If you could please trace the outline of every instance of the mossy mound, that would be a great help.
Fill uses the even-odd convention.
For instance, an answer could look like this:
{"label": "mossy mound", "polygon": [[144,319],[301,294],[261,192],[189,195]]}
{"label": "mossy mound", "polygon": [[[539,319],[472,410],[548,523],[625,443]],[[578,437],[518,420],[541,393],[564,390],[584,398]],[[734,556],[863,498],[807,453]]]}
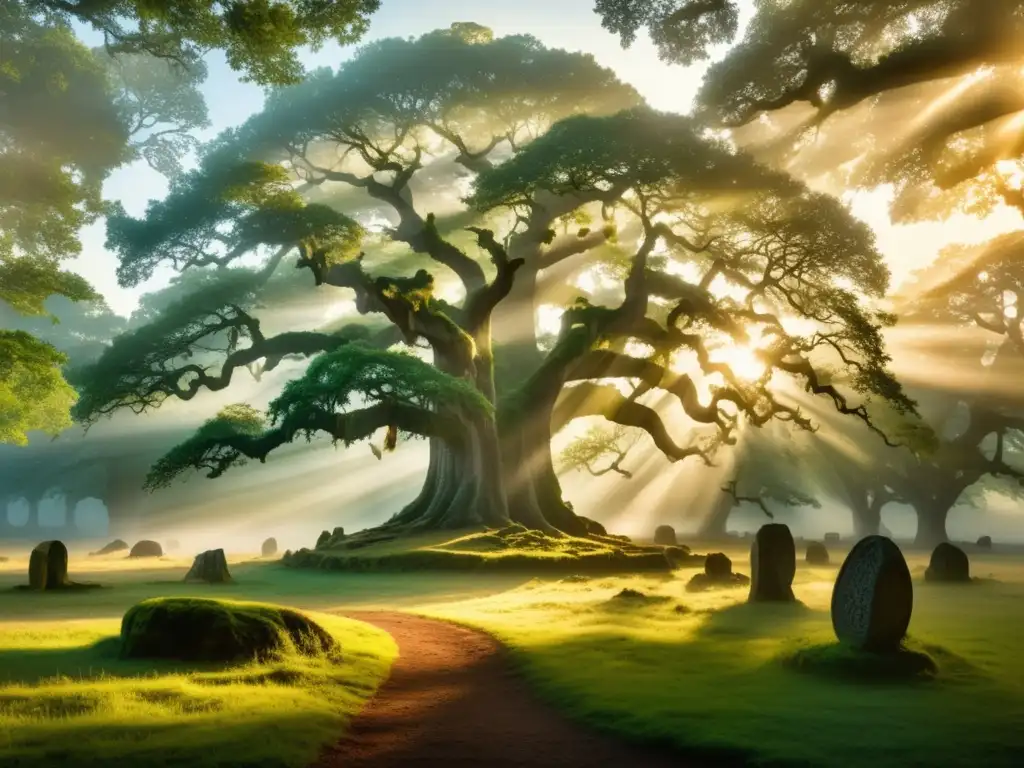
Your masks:
{"label": "mossy mound", "polygon": [[784,666],[797,671],[835,679],[856,682],[904,682],[929,681],[936,677],[939,667],[932,655],[924,651],[903,645],[893,652],[881,653],[860,650],[837,642],[806,647],[782,659]]}
{"label": "mossy mound", "polygon": [[124,541],[120,539],[115,539],[96,551],[88,554],[91,556],[100,556],[129,549],[129,545]]}
{"label": "mossy mound", "polygon": [[316,623],[297,611],[272,605],[197,598],[154,598],[138,603],[127,611],[121,622],[121,658],[151,658],[193,661],[230,662],[256,659],[263,660],[290,651],[310,656],[336,652],[339,648],[332,636]]}
{"label": "mossy mound", "polygon": [[481,529],[459,532],[433,532],[414,535],[384,528],[355,533],[341,540],[333,539],[328,545],[285,554],[283,564],[293,567],[348,571],[470,570],[511,571],[562,574],[670,571],[674,565],[661,547],[636,545],[620,537],[592,535],[583,538],[560,534],[550,535],[518,525],[511,525],[501,529]]}

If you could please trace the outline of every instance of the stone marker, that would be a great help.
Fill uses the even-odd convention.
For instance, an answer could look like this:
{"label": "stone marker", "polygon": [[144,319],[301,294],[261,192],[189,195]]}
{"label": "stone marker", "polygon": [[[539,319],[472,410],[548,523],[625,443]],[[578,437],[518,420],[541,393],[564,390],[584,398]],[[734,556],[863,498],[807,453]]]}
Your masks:
{"label": "stone marker", "polygon": [[196,556],[192,566],[185,578],[185,582],[202,582],[214,584],[219,583],[228,583],[232,581],[227,565],[224,549],[217,549],[203,552]]}
{"label": "stone marker", "polygon": [[145,557],[162,557],[163,551],[159,543],[149,540],[139,540],[132,548],[128,556],[134,558]]}
{"label": "stone marker", "polygon": [[705,563],[705,573],[709,578],[717,580],[728,579],[732,574],[732,564],[730,558],[723,553],[711,553],[706,556]]}
{"label": "stone marker", "polygon": [[942,542],[933,551],[928,568],[925,573],[926,581],[949,582],[970,582],[970,573],[968,556],[963,550],[947,542]]}
{"label": "stone marker", "polygon": [[751,548],[751,568],[749,602],[788,602],[795,601],[792,584],[796,569],[795,560],[795,544],[790,530],[787,525],[779,523],[770,523],[762,526],[757,532]]}
{"label": "stone marker", "polygon": [[819,566],[830,564],[830,555],[824,543],[811,541],[807,545],[805,559],[808,564]]}
{"label": "stone marker", "polygon": [[841,538],[839,533],[833,532],[829,532],[824,534],[824,541],[826,544],[831,543],[836,543],[840,542]]}
{"label": "stone marker", "polygon": [[58,540],[40,542],[31,552],[29,567],[29,588],[36,590],[52,590],[68,586],[70,582],[67,575],[68,561],[68,553],[65,545]]}
{"label": "stone marker", "polygon": [[993,543],[991,537],[986,535],[980,537],[977,541],[977,546],[984,549],[991,549]]}
{"label": "stone marker", "polygon": [[897,651],[909,625],[913,604],[913,588],[910,571],[900,549],[890,539],[872,534],[859,541],[850,551],[838,572],[831,599],[831,616],[833,628],[839,641],[862,650],[877,652],[892,652]]}
{"label": "stone marker", "polygon": [[271,537],[264,541],[261,548],[261,553],[263,557],[270,557],[276,555],[278,550],[278,545],[275,538]]}
{"label": "stone marker", "polygon": [[667,525],[661,525],[656,528],[654,534],[654,545],[673,546],[677,545],[676,533],[672,527]]}
{"label": "stone marker", "polygon": [[701,591],[715,587],[726,587],[743,586],[749,583],[750,579],[744,575],[732,572],[732,562],[725,553],[710,553],[705,558],[704,572],[695,574],[689,581],[686,588],[689,591]]}

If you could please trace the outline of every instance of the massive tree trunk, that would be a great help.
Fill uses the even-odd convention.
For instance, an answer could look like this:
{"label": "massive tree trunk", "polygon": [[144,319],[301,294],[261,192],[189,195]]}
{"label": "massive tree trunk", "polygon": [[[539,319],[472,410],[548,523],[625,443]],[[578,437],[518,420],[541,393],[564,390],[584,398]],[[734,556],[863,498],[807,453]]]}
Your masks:
{"label": "massive tree trunk", "polygon": [[736,503],[729,493],[723,491],[717,495],[715,503],[707,517],[703,520],[698,531],[698,538],[711,540],[725,538],[727,534],[727,523]]}
{"label": "massive tree trunk", "polygon": [[918,521],[917,533],[915,537],[915,545],[922,547],[933,547],[940,543],[948,541],[948,536],[946,525],[951,505],[936,504],[925,507],[915,507]]}
{"label": "massive tree trunk", "polygon": [[426,479],[417,498],[390,521],[387,526],[400,526],[409,530],[432,529],[454,529],[481,526],[502,527],[510,522],[504,486],[496,426],[490,419],[467,419],[465,423],[465,442],[457,447],[439,438],[430,438],[430,457]]}

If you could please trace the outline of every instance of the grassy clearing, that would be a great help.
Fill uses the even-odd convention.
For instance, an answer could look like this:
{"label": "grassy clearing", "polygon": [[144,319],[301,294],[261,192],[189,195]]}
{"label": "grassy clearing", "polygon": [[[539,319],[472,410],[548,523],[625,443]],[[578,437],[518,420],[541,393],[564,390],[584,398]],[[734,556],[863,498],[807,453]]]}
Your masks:
{"label": "grassy clearing", "polygon": [[[675,575],[533,581],[497,596],[423,606],[419,612],[482,627],[509,643],[526,674],[543,695],[579,719],[639,742],[662,743],[728,764],[904,767],[968,765],[1018,766],[1024,745],[1024,659],[1020,652],[1020,606],[1024,597],[1024,566],[1010,558],[974,556],[974,573],[1003,580],[959,586],[927,585],[920,580],[927,557],[910,558],[915,578],[915,607],[908,653],[888,681],[865,679],[861,658],[836,648],[827,610],[836,567],[798,567],[795,592],[804,605],[746,605],[746,589],[730,589],[694,595],[683,590],[688,571]],[[737,570],[749,572],[745,555],[731,552]],[[617,596],[625,588],[647,596]],[[938,665],[937,674],[929,674],[927,659]]]}
{"label": "grassy clearing", "polygon": [[613,536],[582,538],[567,536],[552,537],[515,525],[499,530],[478,530],[455,532],[433,532],[415,536],[396,536],[383,532],[337,538],[314,550],[304,549],[285,557],[284,562],[293,567],[348,571],[408,571],[413,570],[511,572],[538,574],[601,573],[623,573],[670,570],[672,566],[661,547],[634,544]]}
{"label": "grassy clearing", "polygon": [[151,766],[286,766],[305,767],[325,744],[334,741],[384,678],[397,650],[389,635],[360,622],[315,613],[309,615],[341,645],[341,657],[300,655],[292,650],[264,662],[235,665],[125,660],[118,658],[120,622],[115,619],[51,622],[7,622],[0,636],[0,718],[0,763],[7,767],[108,766],[122,763]]}

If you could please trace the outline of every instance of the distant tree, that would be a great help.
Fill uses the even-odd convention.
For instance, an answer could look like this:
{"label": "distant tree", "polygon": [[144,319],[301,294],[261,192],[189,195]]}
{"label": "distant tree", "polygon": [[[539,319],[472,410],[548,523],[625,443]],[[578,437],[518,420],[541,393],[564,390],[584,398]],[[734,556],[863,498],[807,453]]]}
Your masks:
{"label": "distant tree", "polygon": [[[338,70],[313,73],[302,85],[273,93],[264,112],[211,145],[198,170],[182,175],[140,221],[120,214],[109,221],[109,243],[120,255],[119,279],[128,286],[144,280],[158,264],[206,271],[210,281],[120,339],[80,379],[83,390],[75,414],[86,422],[123,407],[145,411],[169,397],[190,398],[203,389],[223,389],[240,366],[290,353],[316,356],[304,375],[286,385],[265,415],[242,403],[226,410],[155,465],[149,484],[158,488],[187,470],[202,469],[212,478],[249,458],[260,459],[297,437],[322,432],[348,445],[383,431],[387,451],[405,434],[430,439],[430,467],[420,496],[386,525],[393,531],[515,522],[543,530],[584,534],[585,526],[562,499],[550,450],[551,434],[578,417],[598,415],[619,426],[642,429],[671,460],[709,456],[715,445],[729,441],[741,418],[757,426],[778,418],[806,428],[812,424],[773,387],[784,380],[874,429],[867,404],[876,400],[911,413],[914,407],[889,373],[880,333],[889,318],[862,303],[885,292],[888,276],[867,229],[836,203],[702,135],[690,120],[635,107],[636,95],[586,56],[545,49],[531,37],[490,38],[476,27],[465,25],[412,39],[373,42]],[[556,247],[584,254],[595,245],[586,226],[560,241],[556,227],[594,209],[603,217],[601,240],[619,239],[619,279],[602,305],[581,296],[563,307],[558,334],[538,347],[533,311],[519,330],[533,344],[533,357],[502,386],[502,349],[492,345],[492,321],[523,275],[537,281]],[[382,316],[391,325],[383,336],[364,327],[265,334],[258,314],[283,258],[293,251],[314,285],[348,289],[360,314]],[[383,275],[372,253],[390,250],[349,217],[302,195],[332,182],[358,189],[391,211],[383,237],[414,255],[412,275]],[[453,161],[472,175],[467,238],[418,205],[423,175],[464,190],[464,182],[439,166]],[[451,300],[440,297],[441,280],[423,267],[430,265],[457,278]],[[812,323],[818,332],[800,337],[785,330],[796,316]],[[691,442],[678,443],[668,427],[681,419]],[[263,256],[259,269],[237,267],[239,258]],[[195,353],[220,354],[218,367],[194,360]],[[609,381],[634,381],[630,396]],[[413,348],[413,353],[389,350],[396,339]],[[736,354],[758,368],[730,365]],[[535,281],[524,298],[534,312]],[[477,223],[506,227],[506,238]]]}
{"label": "distant tree", "polygon": [[297,82],[304,72],[295,54],[298,48],[308,46],[315,50],[330,39],[343,45],[357,42],[366,32],[370,15],[380,7],[380,0],[300,0],[249,0],[243,3],[224,2],[220,0],[187,0],[183,2],[157,3],[135,0],[26,0],[21,4],[31,13],[52,21],[68,22],[79,21],[104,34],[106,48],[113,54],[144,54],[176,63],[187,69],[194,67],[211,50],[224,50],[229,65],[246,79],[262,85]]}
{"label": "distant tree", "polygon": [[[893,185],[892,218],[900,222],[942,218],[956,211],[983,216],[1000,204],[1024,208],[1020,156],[1024,143],[1021,118],[1024,103],[1019,78],[1024,30],[1019,4],[1010,0],[914,0],[833,4],[812,2],[758,3],[742,35],[736,22],[738,2],[599,2],[607,26],[621,33],[626,44],[640,27],[647,27],[667,58],[686,64],[707,56],[709,45],[734,43],[723,59],[711,65],[697,100],[699,118],[711,127],[728,130],[734,141],[765,161],[835,190]],[[945,412],[954,407],[968,408],[969,422],[955,437],[939,439],[934,452],[890,455],[903,485],[885,484],[868,492],[874,510],[894,492],[912,502],[919,516],[918,543],[929,544],[945,539],[947,512],[972,483],[989,474],[1017,474],[1006,447],[1014,439],[1019,407],[962,387],[959,394],[929,395],[932,424],[940,433]],[[1006,366],[1020,335],[1020,316],[1016,309],[1016,235],[1009,235],[979,250],[948,249],[928,274],[929,285],[905,290],[897,309],[906,322],[929,315],[929,322],[947,325],[950,334],[962,334],[973,325],[1005,339],[998,366]],[[990,377],[979,353],[974,365],[978,382]]]}

